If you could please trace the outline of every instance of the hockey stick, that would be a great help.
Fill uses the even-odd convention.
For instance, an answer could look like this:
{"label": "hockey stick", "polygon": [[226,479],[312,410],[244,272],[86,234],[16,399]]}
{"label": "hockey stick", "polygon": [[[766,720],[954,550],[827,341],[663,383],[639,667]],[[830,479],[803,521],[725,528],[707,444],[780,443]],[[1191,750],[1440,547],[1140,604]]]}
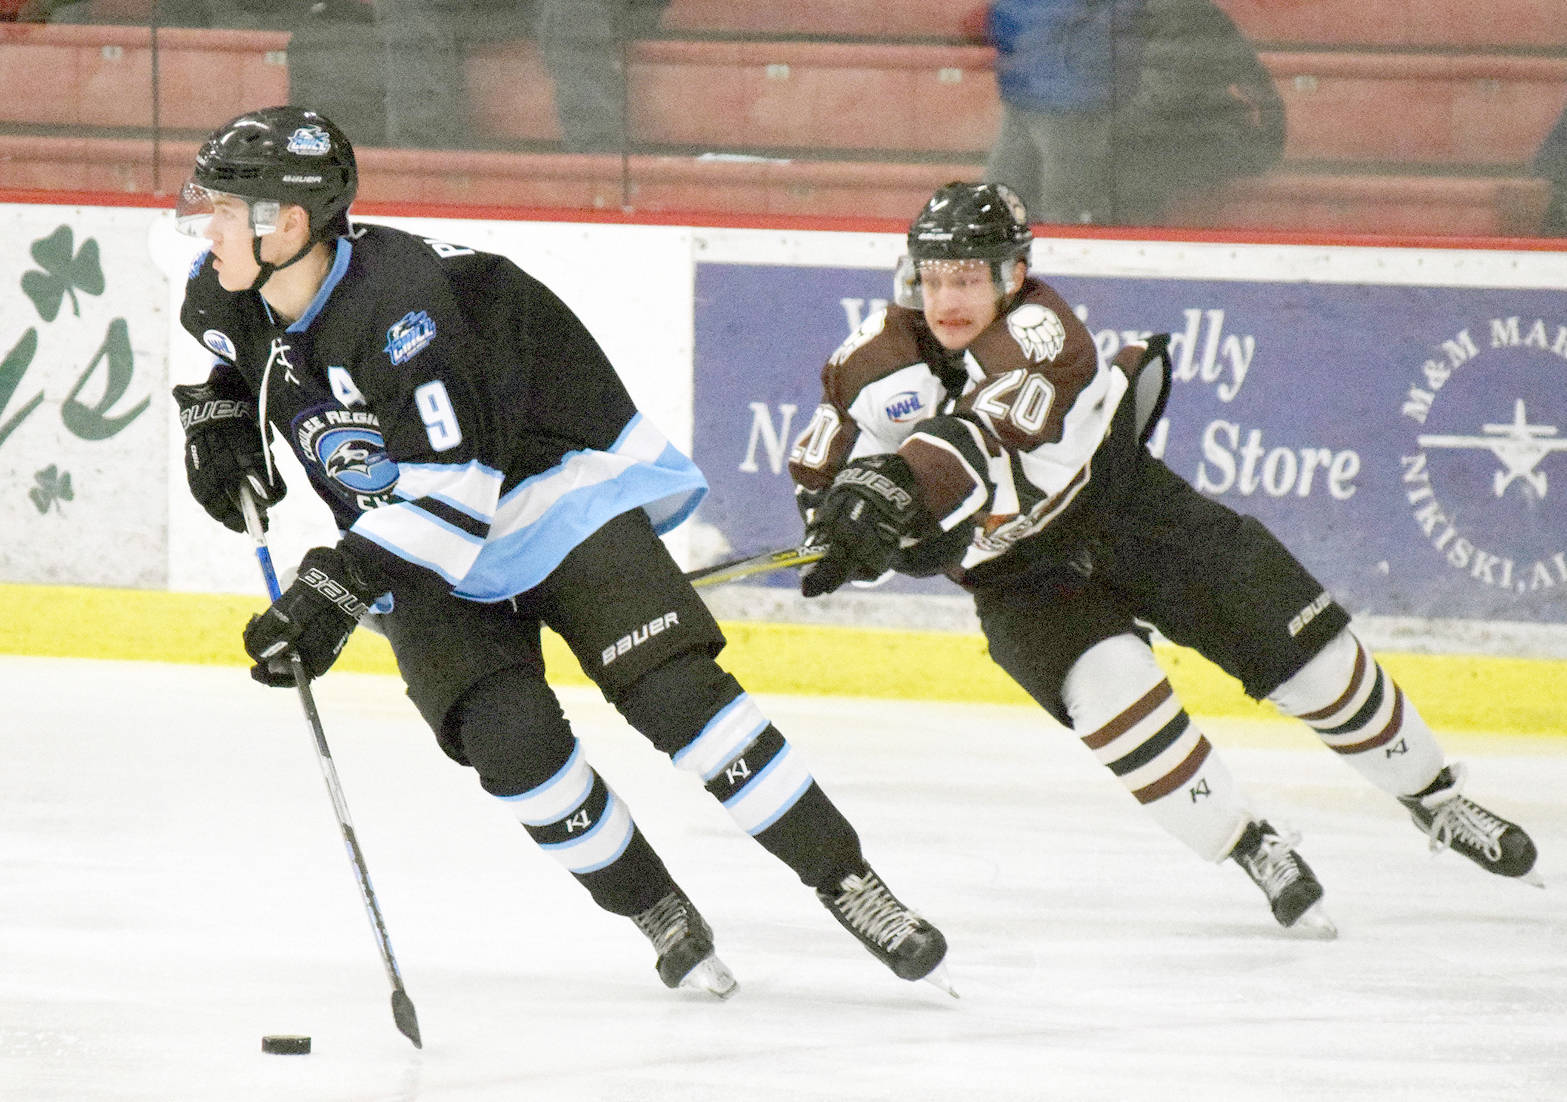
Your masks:
{"label": "hockey stick", "polygon": [[[355,833],[302,661],[297,653],[290,653],[290,659],[295,682],[304,711],[313,732],[317,757],[338,821],[350,860],[355,870],[361,895],[377,941],[382,962],[392,987],[391,1006],[396,1027],[418,1048],[423,1048],[414,1006],[405,989],[370,880],[366,863]],[[255,544],[255,553],[270,597],[275,602],[281,594],[258,509],[248,487],[243,487],[240,500],[247,530]]]}
{"label": "hockey stick", "polygon": [[805,566],[821,559],[829,551],[826,545],[792,546],[735,559],[685,573],[684,578],[695,587],[706,587],[786,568]]}

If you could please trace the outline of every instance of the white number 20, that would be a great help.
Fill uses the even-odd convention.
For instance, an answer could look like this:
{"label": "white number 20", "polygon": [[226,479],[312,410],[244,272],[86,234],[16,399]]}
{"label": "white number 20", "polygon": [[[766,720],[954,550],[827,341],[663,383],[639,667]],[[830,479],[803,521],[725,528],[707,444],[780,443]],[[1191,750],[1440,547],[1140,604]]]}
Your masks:
{"label": "white number 20", "polygon": [[454,410],[443,382],[438,379],[420,385],[414,392],[416,407],[425,424],[431,446],[438,451],[444,451],[457,446],[462,440],[462,433]]}

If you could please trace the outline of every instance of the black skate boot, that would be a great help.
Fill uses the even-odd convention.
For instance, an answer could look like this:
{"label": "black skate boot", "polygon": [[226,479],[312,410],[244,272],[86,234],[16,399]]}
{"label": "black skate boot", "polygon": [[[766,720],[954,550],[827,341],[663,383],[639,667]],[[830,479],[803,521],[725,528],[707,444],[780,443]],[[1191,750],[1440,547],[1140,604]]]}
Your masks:
{"label": "black skate boot", "polygon": [[687,987],[708,992],[722,999],[731,996],[739,987],[731,972],[715,954],[712,931],[688,898],[677,889],[668,893],[654,905],[631,917],[636,925],[649,939],[658,955],[656,969],[663,983],[670,988]]}
{"label": "black skate boot", "polygon": [[1501,876],[1523,879],[1540,887],[1544,883],[1533,869],[1537,855],[1536,847],[1525,831],[1461,795],[1467,769],[1460,762],[1444,767],[1432,785],[1421,793],[1398,799],[1409,811],[1415,824],[1429,836],[1431,852],[1453,849],[1488,871]]}
{"label": "black skate boot", "polygon": [[1281,836],[1265,821],[1253,821],[1246,828],[1230,855],[1263,891],[1279,924],[1294,932],[1321,938],[1336,938],[1337,929],[1319,906],[1324,890],[1308,865],[1292,848],[1300,841],[1297,835]]}
{"label": "black skate boot", "polygon": [[867,865],[858,872],[847,876],[835,887],[817,889],[817,896],[838,921],[900,978],[907,980],[927,979],[950,994],[954,994],[943,973],[937,972],[946,954],[947,943],[940,931],[901,903]]}

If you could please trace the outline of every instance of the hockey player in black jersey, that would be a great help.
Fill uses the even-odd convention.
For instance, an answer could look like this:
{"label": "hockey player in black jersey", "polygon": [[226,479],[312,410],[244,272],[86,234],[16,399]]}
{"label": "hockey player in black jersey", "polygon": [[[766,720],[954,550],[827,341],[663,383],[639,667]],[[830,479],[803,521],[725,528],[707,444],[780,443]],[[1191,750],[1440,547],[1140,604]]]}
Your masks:
{"label": "hockey player in black jersey", "polygon": [[1041,705],[1076,734],[1167,830],[1209,861],[1232,857],[1263,890],[1279,924],[1325,937],[1337,932],[1319,905],[1323,887],[1286,837],[1253,811],[1213,747],[1187,715],[1153,656],[1145,623],[1203,654],[1241,681],[1247,693],[1307,722],[1352,767],[1403,805],[1435,849],[1450,847],[1496,875],[1531,878],[1536,849],[1524,830],[1461,795],[1464,766],[1447,762],[1428,725],[1350,629],[1348,614],[1260,523],[1198,493],[1143,447],[1169,390],[1168,337],[1153,337],[1104,362],[1086,328],[1055,290],[1026,272],[1031,236],[1024,207],[1005,185],[953,183],[937,191],[911,225],[892,307],[870,318],[834,354],[822,372],[824,397],[789,458],[810,542],[830,549],[801,579],[807,598],[894,570],[919,575],[946,572],[972,593],[991,656]]}
{"label": "hockey player in black jersey", "polygon": [[855,830],[823,792],[799,754],[715,659],[726,640],[657,537],[687,517],[707,488],[700,472],[639,413],[596,341],[554,293],[505,258],[379,226],[349,224],[358,175],[351,144],[326,117],[297,107],[267,107],[223,125],[202,145],[176,211],[180,227],[210,242],[191,270],[180,320],[215,359],[206,383],[176,386],[191,492],[218,522],[242,531],[241,487],[269,505],[284,495],[268,443],[274,431],[294,453],[343,534],[338,544],[306,552],[295,580],[242,634],[258,681],[291,686],[293,655],[313,678],[327,671],[366,607],[375,606],[410,696],[450,758],[475,769],[479,780],[607,911],[630,917],[654,945],[661,981],[729,995],[736,981],[714,954],[712,931],[639,830],[626,805],[587,762],[545,677],[540,632],[549,625],[628,722],[706,786],[742,828],[813,888],[830,913],[901,979],[939,978],[946,945],[939,930],[901,904],[864,860]]}

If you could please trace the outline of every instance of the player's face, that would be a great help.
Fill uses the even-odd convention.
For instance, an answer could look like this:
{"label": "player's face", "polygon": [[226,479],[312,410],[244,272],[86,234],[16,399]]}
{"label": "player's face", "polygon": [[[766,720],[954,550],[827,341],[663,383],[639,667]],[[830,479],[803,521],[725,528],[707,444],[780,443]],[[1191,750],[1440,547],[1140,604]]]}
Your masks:
{"label": "player's face", "polygon": [[211,242],[211,251],[221,286],[228,291],[246,290],[253,285],[260,270],[253,252],[254,231],[251,226],[249,204],[241,198],[216,194],[212,200],[212,215],[202,235]]}
{"label": "player's face", "polygon": [[1000,301],[992,276],[989,262],[982,260],[927,260],[918,264],[924,316],[929,328],[943,346],[951,351],[965,348],[997,317]]}

